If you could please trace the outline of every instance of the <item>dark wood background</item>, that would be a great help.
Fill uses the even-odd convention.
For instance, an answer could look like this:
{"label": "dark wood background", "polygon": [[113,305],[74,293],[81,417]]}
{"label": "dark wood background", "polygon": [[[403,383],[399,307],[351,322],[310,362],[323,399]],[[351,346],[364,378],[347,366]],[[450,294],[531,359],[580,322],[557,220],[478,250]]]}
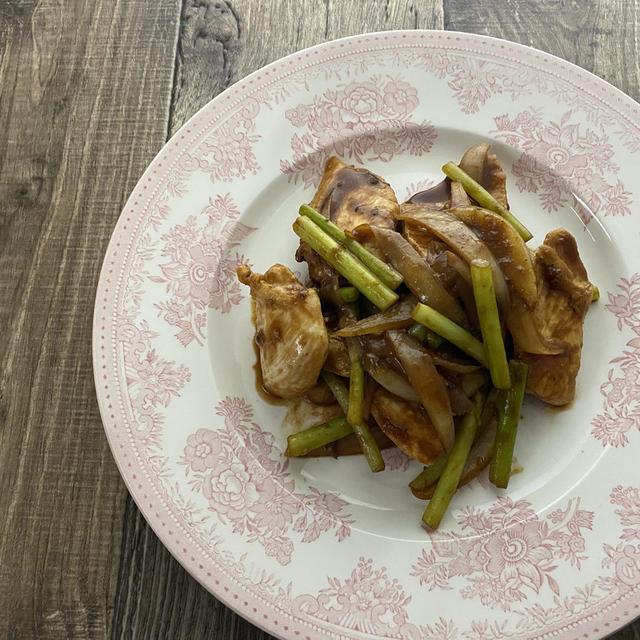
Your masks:
{"label": "dark wood background", "polygon": [[[201,638],[264,640],[270,637],[226,609],[193,580],[164,549],[128,497],[104,438],[94,393],[91,362],[91,327],[94,292],[104,251],[123,204],[144,169],[165,142],[190,115],[227,86],[274,59],[316,43],[346,35],[385,29],[423,28],[468,31],[505,38],[547,50],[596,73],[636,99],[640,98],[640,0],[273,0],[0,0],[0,639]],[[615,634],[616,640],[640,640],[640,622]]]}

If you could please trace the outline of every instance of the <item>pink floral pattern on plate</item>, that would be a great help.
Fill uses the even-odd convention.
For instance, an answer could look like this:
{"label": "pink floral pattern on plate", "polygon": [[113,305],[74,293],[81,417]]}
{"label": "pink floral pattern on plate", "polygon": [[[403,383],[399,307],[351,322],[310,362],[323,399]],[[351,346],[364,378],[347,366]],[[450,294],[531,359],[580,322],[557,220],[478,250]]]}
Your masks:
{"label": "pink floral pattern on plate", "polygon": [[412,183],[406,188],[405,193],[403,200],[406,201],[410,199],[414,195],[421,191],[426,190],[435,185],[435,180],[429,178],[425,178]]}
{"label": "pink floral pattern on plate", "polygon": [[387,162],[400,153],[408,153],[417,157],[430,150],[436,137],[435,129],[428,120],[412,121],[411,116],[419,104],[417,89],[402,78],[385,75],[373,75],[368,80],[339,85],[334,89],[328,89],[320,96],[316,96],[311,103],[302,103],[286,112],[286,118],[295,127],[308,130],[301,134],[295,133],[291,140],[292,160],[281,160],[281,169],[294,182],[301,180],[306,187],[316,183],[321,176],[325,162],[332,154],[361,164],[377,160]]}
{"label": "pink floral pattern on plate", "polygon": [[[148,276],[154,283],[166,284],[167,299],[154,303],[159,315],[169,324],[179,329],[175,336],[182,345],[187,346],[195,340],[199,345],[205,341],[206,307],[227,313],[244,298],[243,289],[235,276],[237,266],[248,263],[247,258],[236,251],[242,241],[256,229],[240,223],[237,219],[241,214],[230,195],[212,197],[198,217],[189,216],[184,223],[177,225],[162,235],[163,245],[162,256],[168,260],[160,264],[161,276]],[[207,220],[204,225],[199,224],[199,219]]]}
{"label": "pink floral pattern on plate", "polygon": [[244,535],[249,543],[256,542],[263,546],[267,555],[274,558],[282,565],[290,564],[294,548],[291,532],[296,532],[303,543],[315,542],[323,532],[333,531],[339,542],[349,536],[352,520],[342,512],[347,503],[335,494],[320,492],[311,486],[308,493],[297,492],[289,470],[289,463],[275,443],[275,436],[262,430],[253,420],[253,409],[242,398],[226,398],[217,405],[215,414],[224,418],[224,426],[214,430],[202,428],[188,436],[181,463],[185,466],[185,474],[194,492],[202,494],[208,501],[209,507],[221,522],[231,524],[234,535]]}
{"label": "pink floral pattern on plate", "polygon": [[510,611],[513,604],[526,599],[532,593],[539,593],[545,584],[558,596],[561,589],[552,574],[560,562],[567,562],[579,570],[584,559],[585,542],[581,529],[592,529],[593,512],[579,509],[580,499],[572,500],[565,510],[558,509],[549,514],[546,519],[540,519],[526,499],[514,502],[509,498],[500,498],[486,513],[469,506],[456,516],[461,530],[473,534],[455,533],[435,533],[431,535],[432,549],[422,551],[411,573],[430,589],[452,589],[451,581],[463,577],[466,585],[459,591],[464,599],[479,598],[483,605]]}
{"label": "pink floral pattern on plate", "polygon": [[[564,508],[557,508],[542,519],[532,511],[528,502],[502,498],[486,512],[467,508],[459,517],[466,534],[431,535],[434,553],[422,552],[411,574],[431,589],[453,589],[448,583],[450,579],[464,577],[471,583],[462,592],[462,598],[473,598],[480,594],[483,605],[509,612],[517,601],[534,603],[507,619],[499,619],[499,611],[490,619],[472,619],[466,629],[459,626],[464,620],[440,616],[431,623],[417,626],[410,621],[408,610],[414,598],[398,580],[389,578],[387,567],[376,568],[374,559],[361,557],[347,578],[327,577],[328,586],[314,595],[306,594],[294,597],[289,605],[292,611],[376,638],[405,638],[412,640],[503,640],[535,636],[541,622],[551,628],[570,620],[577,614],[587,614],[606,606],[612,597],[640,584],[640,492],[638,488],[617,486],[610,491],[610,503],[619,507],[614,511],[625,527],[616,546],[603,543],[604,558],[601,566],[610,572],[583,586],[575,586],[567,593],[562,594],[561,587],[550,575],[563,561],[579,571],[585,556],[585,542],[582,530],[592,530],[594,514],[580,508],[580,499],[570,499]],[[539,594],[545,584],[553,595],[553,605],[547,608],[540,603]]]}
{"label": "pink floral pattern on plate", "polygon": [[640,430],[640,274],[635,273],[630,279],[623,279],[618,286],[618,292],[608,294],[608,303],[605,307],[618,318],[617,327],[621,331],[624,325],[629,326],[636,336],[627,342],[627,348],[622,355],[610,360],[613,367],[609,370],[607,379],[602,385],[600,391],[605,398],[602,412],[592,420],[592,435],[602,442],[603,446],[623,447],[629,443],[629,431]]}
{"label": "pink floral pattern on plate", "polygon": [[237,179],[245,179],[249,175],[255,175],[261,167],[256,158],[254,148],[256,143],[261,139],[261,135],[256,132],[256,119],[260,110],[260,103],[254,99],[247,99],[236,113],[225,121],[214,133],[202,141],[197,150],[187,161],[189,165],[185,168],[190,169],[195,167],[208,174],[212,182],[230,182]]}
{"label": "pink floral pattern on plate", "polygon": [[[631,336],[624,353],[611,353],[611,372],[602,389],[606,403],[591,425],[594,436],[584,443],[586,454],[599,456],[608,444],[602,459],[618,469],[620,485],[611,489],[600,461],[579,489],[585,508],[572,488],[561,508],[546,514],[545,507],[558,497],[549,487],[514,503],[499,501],[483,513],[471,507],[458,512],[454,527],[415,544],[416,528],[387,539],[378,547],[366,528],[378,526],[375,514],[357,496],[337,495],[331,482],[309,480],[307,461],[283,460],[265,414],[256,416],[234,388],[224,392],[210,380],[209,351],[204,345],[206,313],[216,329],[234,326],[242,294],[232,274],[254,229],[240,223],[239,212],[286,174],[291,192],[316,182],[328,153],[340,153],[349,162],[389,162],[389,179],[399,164],[419,172],[416,156],[457,143],[443,132],[451,128],[451,96],[461,107],[461,130],[488,137],[487,123],[499,124],[492,96],[510,96],[514,103],[502,134],[515,136],[522,152],[520,186],[548,199],[559,185],[536,166],[525,166],[526,154],[552,166],[549,157],[573,156],[568,164],[558,161],[552,172],[570,187],[583,180],[598,187],[578,193],[591,208],[609,216],[606,226],[617,248],[633,260],[631,209],[630,150],[638,149],[640,110],[612,88],[540,52],[470,35],[415,32],[369,35],[326,45],[273,65],[232,88],[194,117],[154,161],[127,203],[104,262],[94,316],[94,358],[97,392],[106,432],[126,483],[157,533],[181,562],[221,599],[273,633],[285,637],[432,640],[491,640],[573,634],[597,636],[631,619],[640,605],[640,500],[627,441],[638,426],[636,384],[640,302],[640,276],[632,276],[608,297],[607,307]],[[458,496],[470,503],[489,488],[477,483]],[[409,460],[388,451],[387,466],[402,471]],[[423,606],[425,591],[432,588],[431,598],[444,606],[434,610]],[[528,130],[527,115],[539,119],[537,134]],[[284,159],[281,168],[263,160],[274,155]],[[546,113],[560,103],[568,117]],[[449,556],[451,549],[469,550],[469,557]],[[271,252],[250,256],[271,261]],[[302,576],[301,567],[319,567],[323,566]],[[212,397],[203,398],[201,389],[207,385]],[[597,408],[581,417],[588,424]],[[399,476],[390,474],[389,492]],[[393,567],[383,559],[393,553]],[[560,195],[571,204],[569,190]]]}
{"label": "pink floral pattern on plate", "polygon": [[519,113],[514,117],[503,115],[494,118],[497,129],[492,132],[497,138],[514,147],[524,150],[523,156],[511,167],[516,179],[516,185],[520,190],[538,194],[543,208],[547,211],[556,211],[571,199],[582,214],[583,222],[587,225],[591,218],[591,213],[585,209],[573,194],[580,194],[592,212],[608,215],[630,215],[631,194],[616,176],[619,168],[613,160],[614,152],[608,136],[589,129],[581,129],[581,125],[573,121],[573,111],[567,111],[558,122],[547,122],[540,109],[530,109]]}
{"label": "pink floral pattern on plate", "polygon": [[185,385],[191,378],[191,373],[185,365],[161,357],[152,345],[152,340],[157,334],[150,329],[148,323],[143,320],[139,325],[129,318],[121,318],[118,323],[117,338],[125,353],[127,384],[131,406],[135,417],[133,434],[140,443],[148,447],[159,447],[164,422],[163,409],[169,405],[172,399],[179,397]]}
{"label": "pink floral pattern on plate", "polygon": [[398,637],[407,623],[406,605],[412,600],[405,593],[398,580],[388,578],[386,567],[374,568],[373,560],[361,557],[356,567],[346,579],[327,578],[329,586],[321,590],[316,598],[307,594],[299,597],[292,603],[294,609],[310,617],[329,622],[338,626],[369,634],[376,637]]}
{"label": "pink floral pattern on plate", "polygon": [[[507,96],[515,103],[540,94],[547,95],[554,103],[565,104],[580,112],[586,120],[601,128],[609,127],[628,149],[633,152],[640,150],[640,129],[627,126],[627,122],[617,114],[584,92],[579,91],[549,74],[543,74],[537,69],[524,66],[519,64],[513,65],[458,53],[442,51],[416,50],[411,55],[412,59],[439,78],[446,81],[453,97],[458,103],[464,114],[472,115],[482,110],[490,99],[496,96]],[[407,63],[398,59],[398,64]]]}
{"label": "pink floral pattern on plate", "polygon": [[[605,555],[601,567],[609,571],[608,575],[603,575],[581,586],[574,585],[572,590],[567,593],[559,593],[554,597],[552,606],[545,606],[537,602],[518,612],[517,617],[506,620],[498,620],[476,619],[471,622],[470,627],[463,635],[466,640],[497,640],[528,637],[538,637],[541,625],[546,629],[561,628],[576,617],[593,616],[605,610],[623,594],[640,586],[640,545],[629,544],[629,541],[640,538],[640,493],[638,488],[617,486],[610,491],[610,503],[621,508],[614,510],[623,525],[632,525],[619,536],[620,542],[614,547],[606,543],[601,544]],[[606,622],[602,631],[606,634],[611,625]],[[555,511],[547,516],[553,520]]]}
{"label": "pink floral pattern on plate", "polygon": [[620,507],[614,511],[619,516],[621,523],[625,527],[620,537],[621,542],[614,547],[605,543],[603,547],[606,555],[601,565],[606,568],[614,568],[613,576],[600,580],[600,586],[611,589],[637,586],[640,582],[640,490],[636,487],[623,487],[619,485],[611,493],[611,503]]}

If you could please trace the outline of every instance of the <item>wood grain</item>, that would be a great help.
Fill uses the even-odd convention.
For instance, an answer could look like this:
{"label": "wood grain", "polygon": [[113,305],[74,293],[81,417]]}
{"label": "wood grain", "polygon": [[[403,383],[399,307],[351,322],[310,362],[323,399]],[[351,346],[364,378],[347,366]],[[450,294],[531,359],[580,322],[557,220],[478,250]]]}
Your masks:
{"label": "wood grain", "polygon": [[[106,244],[125,199],[157,150],[193,113],[230,84],[283,55],[326,40],[367,31],[400,28],[443,28],[483,33],[532,45],[564,57],[596,73],[636,98],[640,97],[639,50],[640,0],[429,0],[422,2],[407,0],[236,0],[228,4],[221,0],[39,0],[0,0],[0,337],[0,577],[0,637],[18,640],[84,638],[267,640],[271,636],[252,626],[209,595],[166,551],[126,494],[104,439],[95,401],[90,358],[91,317],[96,283]],[[639,622],[613,635],[616,640],[640,640]]]}
{"label": "wood grain", "polygon": [[91,327],[95,287],[106,244],[127,195],[166,137],[179,9],[175,0],[66,2],[5,2],[0,5],[0,301],[0,549],[0,638],[105,638],[110,634],[126,493],[104,438],[94,395],[91,362]]}
{"label": "wood grain", "polygon": [[445,0],[444,24],[446,29],[469,32],[498,37],[535,47],[561,57],[590,71],[603,78],[635,99],[640,99],[640,52],[638,39],[640,35],[640,0],[504,0],[493,2],[469,2],[465,0]]}
{"label": "wood grain", "polygon": [[[232,7],[220,0],[187,0],[182,13],[177,69],[171,113],[170,129],[173,133],[198,109],[227,86],[275,59],[325,40],[370,30],[410,28],[442,28],[443,12],[440,2],[411,3],[402,1],[374,3],[361,0],[351,3],[311,0],[273,2],[247,1]],[[153,639],[157,638],[186,639],[209,636],[225,640],[268,640],[270,635],[256,628],[213,598],[177,563],[152,532],[130,498],[125,518],[121,564],[113,627],[113,638]]]}

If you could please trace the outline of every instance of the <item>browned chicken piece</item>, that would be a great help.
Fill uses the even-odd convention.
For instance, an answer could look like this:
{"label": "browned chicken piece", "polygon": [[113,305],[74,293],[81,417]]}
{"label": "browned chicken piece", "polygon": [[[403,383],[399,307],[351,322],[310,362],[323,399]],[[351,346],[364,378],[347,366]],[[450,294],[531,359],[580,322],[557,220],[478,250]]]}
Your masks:
{"label": "browned chicken piece", "polygon": [[301,241],[295,255],[296,262],[306,262],[308,266],[309,278],[315,284],[322,287],[328,287],[334,285],[337,287],[338,281],[338,273],[305,242]]}
{"label": "browned chicken piece", "polygon": [[251,272],[249,265],[240,265],[236,271],[239,281],[250,287],[253,310],[253,319],[256,331],[255,340],[259,349],[263,383],[267,391],[282,398],[290,398],[300,395],[315,385],[328,353],[328,337],[318,294],[312,289],[305,288],[287,267],[276,263],[263,275]]}
{"label": "browned chicken piece", "polygon": [[334,156],[328,159],[320,185],[310,205],[345,231],[351,231],[361,224],[368,224],[393,230],[395,224],[395,219],[399,206],[393,189],[379,176],[365,169],[346,165]]}
{"label": "browned chicken piece", "polygon": [[461,160],[459,165],[461,169],[482,186],[502,205],[506,208],[508,207],[506,188],[506,176],[495,154],[489,154],[490,144],[484,143],[472,147],[466,151]]}
{"label": "browned chicken piece", "polygon": [[[359,225],[365,223],[390,229],[394,229],[396,216],[399,207],[394,191],[382,178],[365,169],[346,165],[334,156],[328,159],[320,185],[310,205],[345,231],[350,232]],[[322,259],[305,243],[301,241],[295,257],[298,262],[307,262],[310,279],[319,286],[325,286],[337,281],[338,276],[335,270]]]}
{"label": "browned chicken piece", "polygon": [[518,349],[515,356],[529,366],[527,391],[550,404],[560,406],[570,402],[574,399],[576,378],[579,370],[583,337],[583,321],[592,300],[593,288],[588,279],[585,268],[579,256],[576,241],[570,233],[562,228],[548,233],[544,242],[535,252],[534,262],[537,283],[540,330],[545,340],[560,345],[562,352],[555,355],[537,355]]}
{"label": "browned chicken piece", "polygon": [[425,410],[421,405],[409,402],[398,397],[379,387],[373,398],[371,410],[373,416],[381,430],[403,451],[411,457],[426,465],[433,463],[438,457],[444,453],[444,448],[437,432]]}

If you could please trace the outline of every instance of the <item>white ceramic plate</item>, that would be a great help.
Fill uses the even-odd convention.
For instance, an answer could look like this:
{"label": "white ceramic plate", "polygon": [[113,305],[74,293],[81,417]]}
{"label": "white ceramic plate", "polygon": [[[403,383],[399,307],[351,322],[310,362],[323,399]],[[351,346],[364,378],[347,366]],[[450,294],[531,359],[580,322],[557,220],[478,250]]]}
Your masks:
{"label": "white ceramic plate", "polygon": [[[520,45],[464,33],[411,31],[370,34],[332,42],[294,54],[254,73],[213,100],[179,131],[148,168],[124,209],[107,252],[97,294],[94,334],[96,384],[105,430],[122,475],[142,512],[170,551],[213,594],[254,623],[283,638],[408,639],[590,638],[603,636],[636,617],[640,603],[640,479],[637,448],[640,443],[640,278],[639,241],[640,107],[600,79],[564,61]],[[310,200],[325,160],[331,153],[383,175],[401,199],[440,178],[440,166],[475,143],[490,140],[506,170],[511,207],[534,233],[533,247],[554,227],[565,227],[575,235],[592,280],[599,286],[603,298],[589,311],[576,402],[561,412],[528,400],[515,451],[523,470],[502,493],[481,477],[457,493],[439,531],[428,535],[419,525],[422,506],[405,487],[419,466],[398,453],[387,455],[387,472],[372,476],[361,458],[286,461],[281,423],[284,409],[265,404],[255,392],[248,295],[235,278],[235,267],[246,260],[261,272],[277,261],[301,269],[292,258],[298,241],[290,228],[299,204]]]}

